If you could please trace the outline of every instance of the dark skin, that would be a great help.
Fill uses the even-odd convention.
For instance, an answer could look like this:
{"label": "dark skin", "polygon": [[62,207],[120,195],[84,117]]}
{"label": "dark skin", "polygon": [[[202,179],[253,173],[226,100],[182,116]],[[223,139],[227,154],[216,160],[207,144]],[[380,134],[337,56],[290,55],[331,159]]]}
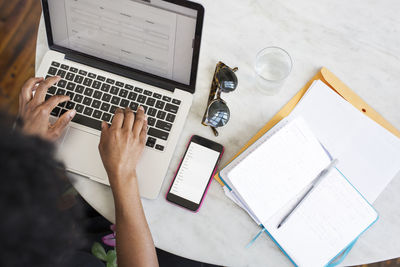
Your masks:
{"label": "dark skin", "polygon": [[[107,172],[114,198],[117,234],[116,235],[118,266],[159,266],[153,240],[145,217],[138,188],[136,169],[137,164],[144,149],[147,130],[147,118],[142,107],[138,108],[136,115],[128,108],[124,110],[117,109],[111,125],[103,122],[99,147],[99,151],[105,168]],[[21,91],[19,99],[19,116],[23,122],[23,132],[30,135],[36,135],[50,141],[55,141],[60,137],[76,113],[75,109],[65,113],[52,125],[49,120],[52,109],[61,103],[69,100],[69,96],[53,96],[45,102],[45,97],[48,89],[60,80],[58,76],[46,79],[40,78],[31,78],[26,82]]]}

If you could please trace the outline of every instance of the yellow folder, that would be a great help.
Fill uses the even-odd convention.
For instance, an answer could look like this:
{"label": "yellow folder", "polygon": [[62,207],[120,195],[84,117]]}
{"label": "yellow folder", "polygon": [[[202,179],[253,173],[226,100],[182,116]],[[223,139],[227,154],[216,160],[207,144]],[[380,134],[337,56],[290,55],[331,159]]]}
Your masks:
{"label": "yellow folder", "polygon": [[[333,90],[349,102],[356,108],[396,136],[400,139],[400,131],[383,118],[382,116],[366,103],[355,93],[330,71],[323,66],[320,71],[285,105],[279,112],[275,114],[273,118],[242,147],[239,151],[227,164],[228,164],[245,150],[269,130],[282,119],[289,115],[314,81],[319,79],[329,86]],[[223,186],[223,182],[219,178],[219,172],[213,177]]]}

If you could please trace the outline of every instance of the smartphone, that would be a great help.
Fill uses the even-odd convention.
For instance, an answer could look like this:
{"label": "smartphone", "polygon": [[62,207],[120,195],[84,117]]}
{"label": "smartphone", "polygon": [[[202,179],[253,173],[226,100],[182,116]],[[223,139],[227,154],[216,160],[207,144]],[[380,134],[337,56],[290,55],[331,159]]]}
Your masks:
{"label": "smartphone", "polygon": [[222,156],[224,149],[222,145],[202,137],[193,134],[187,146],[186,151],[179,165],[169,189],[166,198],[168,201],[195,212],[199,210],[206,194],[212,178],[216,170],[218,164]]}

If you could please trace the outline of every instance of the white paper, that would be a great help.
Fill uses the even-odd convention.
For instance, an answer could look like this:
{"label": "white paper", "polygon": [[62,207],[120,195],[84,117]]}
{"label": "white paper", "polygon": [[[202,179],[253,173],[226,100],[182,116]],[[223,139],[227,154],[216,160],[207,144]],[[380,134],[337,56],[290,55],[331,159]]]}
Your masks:
{"label": "white paper", "polygon": [[307,93],[291,113],[290,117],[302,116],[308,124],[313,132],[321,142],[333,156],[339,159],[338,168],[361,193],[369,202],[373,203],[391,180],[400,171],[400,140],[395,136],[366,116],[355,108],[321,81],[316,81],[310,88]]}

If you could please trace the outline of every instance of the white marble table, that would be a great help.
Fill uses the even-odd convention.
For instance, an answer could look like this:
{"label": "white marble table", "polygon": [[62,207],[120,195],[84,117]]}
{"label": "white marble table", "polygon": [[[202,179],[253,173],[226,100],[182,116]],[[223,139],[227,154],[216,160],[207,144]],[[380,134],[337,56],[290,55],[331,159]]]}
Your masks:
{"label": "white marble table", "polygon": [[[277,1],[259,0],[204,0],[205,18],[197,85],[194,102],[181,137],[181,141],[177,147],[158,200],[142,200],[156,247],[184,257],[209,263],[233,266],[290,266],[290,262],[269,238],[264,236],[248,249],[243,248],[259,229],[247,214],[226,198],[218,183],[213,181],[200,213],[194,214],[167,203],[164,197],[187,141],[193,133],[221,142],[226,148],[221,167],[314,75],[321,66],[326,66],[346,83],[367,102],[400,130],[400,19],[400,2],[396,0],[373,1],[317,0],[300,1],[292,0]],[[343,264],[349,265],[375,262],[400,256],[400,175],[397,175],[374,204],[380,215],[380,220],[361,237]],[[239,87],[234,93],[223,95],[231,110],[231,122],[220,131],[220,136],[216,139],[210,130],[199,123],[206,104],[211,78],[218,59],[231,66],[238,66]],[[280,46],[290,53],[294,61],[294,67],[281,93],[272,97],[262,95],[253,86],[253,66],[256,53],[264,46]],[[90,204],[110,221],[114,221],[113,197],[109,188],[73,174],[75,188]],[[36,62],[37,67],[48,48],[42,20],[39,29]]]}

